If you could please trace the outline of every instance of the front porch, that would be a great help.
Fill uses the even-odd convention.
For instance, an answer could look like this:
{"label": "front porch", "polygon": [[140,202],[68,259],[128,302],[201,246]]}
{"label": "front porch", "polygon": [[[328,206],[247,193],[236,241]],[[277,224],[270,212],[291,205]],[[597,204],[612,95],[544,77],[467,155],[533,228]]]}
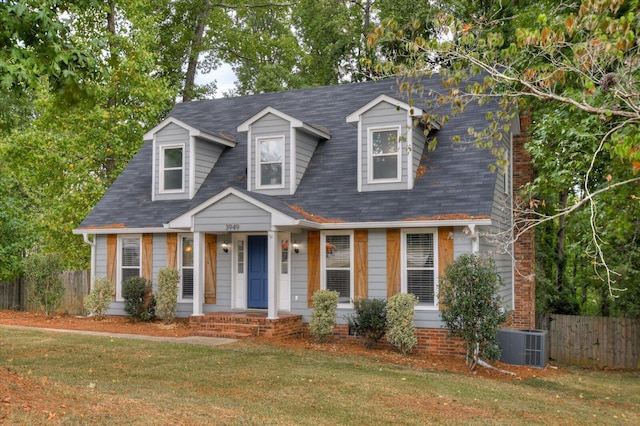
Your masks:
{"label": "front porch", "polygon": [[217,312],[215,313],[207,313],[203,315],[193,315],[189,317],[190,326],[194,331],[196,335],[211,337],[238,338],[238,339],[262,336],[268,337],[283,338],[297,336],[301,335],[303,331],[302,315],[280,314],[278,319],[268,319],[267,313],[259,312]]}

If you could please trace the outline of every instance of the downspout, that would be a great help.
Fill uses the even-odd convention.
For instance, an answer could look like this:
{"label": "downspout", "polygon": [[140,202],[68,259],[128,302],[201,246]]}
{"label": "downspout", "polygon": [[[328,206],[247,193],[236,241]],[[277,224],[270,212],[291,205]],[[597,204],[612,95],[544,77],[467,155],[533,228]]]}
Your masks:
{"label": "downspout", "polygon": [[471,238],[471,242],[472,254],[476,254],[479,253],[479,234],[476,230],[476,225],[474,224],[468,224],[467,226],[469,230],[469,237]]}
{"label": "downspout", "polygon": [[[89,234],[83,233],[83,237],[84,243],[90,246],[91,248],[90,272],[90,290],[93,290],[94,278],[96,259],[95,246],[95,242],[89,240]],[[95,240],[95,234],[94,237]]]}

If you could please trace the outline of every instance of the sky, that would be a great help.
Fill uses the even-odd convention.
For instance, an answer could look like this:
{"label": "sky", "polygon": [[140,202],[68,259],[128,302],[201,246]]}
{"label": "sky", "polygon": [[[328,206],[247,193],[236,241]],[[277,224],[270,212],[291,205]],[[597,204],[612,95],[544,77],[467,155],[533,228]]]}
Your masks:
{"label": "sky", "polygon": [[222,98],[224,93],[229,91],[235,87],[236,76],[232,69],[230,64],[224,63],[217,69],[207,74],[197,74],[195,82],[198,84],[207,84],[214,80],[217,80],[217,91],[215,97],[218,98]]}

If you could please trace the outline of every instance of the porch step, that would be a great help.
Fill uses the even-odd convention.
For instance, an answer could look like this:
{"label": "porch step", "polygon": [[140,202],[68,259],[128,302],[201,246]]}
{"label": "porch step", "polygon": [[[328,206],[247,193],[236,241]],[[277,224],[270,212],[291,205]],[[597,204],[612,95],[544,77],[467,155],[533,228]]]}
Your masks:
{"label": "porch step", "polygon": [[208,322],[202,324],[197,330],[197,335],[205,335],[213,337],[228,337],[239,338],[254,337],[260,335],[260,325],[256,324],[235,323],[219,322]]}
{"label": "porch step", "polygon": [[198,330],[195,334],[196,336],[209,337],[227,338],[236,339],[245,339],[250,338],[255,336],[252,333],[242,332],[227,331],[205,330]]}

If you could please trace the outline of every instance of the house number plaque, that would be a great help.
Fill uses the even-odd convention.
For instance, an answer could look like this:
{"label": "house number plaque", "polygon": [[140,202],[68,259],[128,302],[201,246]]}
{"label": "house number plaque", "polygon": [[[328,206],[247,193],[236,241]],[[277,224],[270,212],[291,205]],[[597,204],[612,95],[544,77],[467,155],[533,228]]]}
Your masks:
{"label": "house number plaque", "polygon": [[236,223],[228,223],[230,224],[226,224],[226,231],[236,231],[240,229],[240,224]]}

